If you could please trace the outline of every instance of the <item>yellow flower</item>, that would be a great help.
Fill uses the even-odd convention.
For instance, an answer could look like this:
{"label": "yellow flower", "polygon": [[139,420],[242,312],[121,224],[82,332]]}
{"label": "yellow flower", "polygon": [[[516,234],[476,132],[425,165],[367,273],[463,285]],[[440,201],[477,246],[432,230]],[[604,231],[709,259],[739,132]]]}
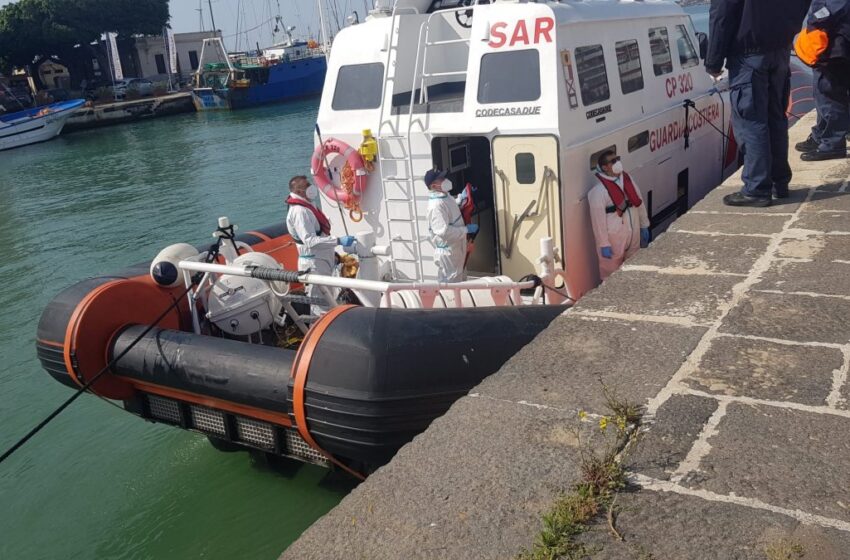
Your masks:
{"label": "yellow flower", "polygon": [[616,417],[616,422],[618,429],[623,433],[626,429],[626,421],[625,417],[621,416]]}
{"label": "yellow flower", "polygon": [[584,411],[582,410],[578,412],[578,416],[579,420],[585,420],[587,417],[587,413]]}
{"label": "yellow flower", "polygon": [[600,430],[604,432],[605,431],[607,430],[608,422],[609,420],[607,416],[603,416],[599,421],[599,426]]}

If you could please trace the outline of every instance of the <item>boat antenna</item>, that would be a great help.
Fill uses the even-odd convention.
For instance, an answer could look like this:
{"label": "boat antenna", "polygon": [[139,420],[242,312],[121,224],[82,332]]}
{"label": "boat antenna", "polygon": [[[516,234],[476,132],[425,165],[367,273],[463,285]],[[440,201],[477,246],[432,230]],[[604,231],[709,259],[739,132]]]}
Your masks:
{"label": "boat antenna", "polygon": [[201,32],[205,31],[204,27],[203,12],[203,0],[199,0],[199,7],[195,10],[198,12],[199,16],[199,29]]}

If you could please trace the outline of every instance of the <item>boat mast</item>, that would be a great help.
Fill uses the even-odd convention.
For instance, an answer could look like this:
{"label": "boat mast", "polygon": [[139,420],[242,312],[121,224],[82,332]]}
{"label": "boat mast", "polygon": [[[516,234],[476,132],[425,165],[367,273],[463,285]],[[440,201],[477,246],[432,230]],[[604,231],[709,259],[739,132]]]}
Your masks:
{"label": "boat mast", "polygon": [[322,0],[317,0],[322,38],[323,49],[327,58],[330,51],[330,38],[328,32],[326,17],[324,13],[324,5]]}
{"label": "boat mast", "polygon": [[211,0],[208,0],[208,4],[210,13],[211,20],[213,33],[215,33],[217,30],[214,19],[214,15],[212,7]]}

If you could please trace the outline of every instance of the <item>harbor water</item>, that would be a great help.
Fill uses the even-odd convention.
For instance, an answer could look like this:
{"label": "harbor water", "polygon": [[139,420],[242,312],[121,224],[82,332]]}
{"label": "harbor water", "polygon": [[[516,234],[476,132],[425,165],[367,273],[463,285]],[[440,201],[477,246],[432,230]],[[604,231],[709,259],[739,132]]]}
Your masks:
{"label": "harbor water", "polygon": [[[317,99],[248,111],[193,114],[60,136],[51,142],[0,153],[0,218],[5,234],[0,265],[0,447],[5,450],[72,393],[41,370],[33,343],[40,311],[57,292],[80,280],[152,258],[163,247],[174,242],[207,243],[218,216],[227,215],[244,230],[283,221],[287,180],[294,174],[308,174]],[[335,505],[352,488],[349,482],[318,467],[295,465],[274,468],[246,454],[216,452],[202,436],[143,421],[94,396],[85,395],[0,467],[0,559],[140,559],[144,558],[273,559],[309,525]]]}

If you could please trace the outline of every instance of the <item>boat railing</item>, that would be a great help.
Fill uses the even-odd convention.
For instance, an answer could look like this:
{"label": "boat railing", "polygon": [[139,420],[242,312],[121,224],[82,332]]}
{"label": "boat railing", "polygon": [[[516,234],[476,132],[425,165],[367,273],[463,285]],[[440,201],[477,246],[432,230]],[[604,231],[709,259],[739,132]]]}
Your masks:
{"label": "boat railing", "polygon": [[[344,289],[351,290],[364,307],[433,309],[437,308],[494,307],[548,304],[570,305],[576,301],[569,294],[566,284],[566,271],[555,267],[554,244],[552,238],[542,238],[539,276],[531,275],[517,282],[505,277],[484,277],[456,283],[426,281],[404,282],[392,282],[314,274],[309,271],[296,271],[266,266],[207,263],[205,252],[194,258],[180,261],[178,265],[187,288],[193,285],[193,277],[199,274],[204,275],[187,297],[195,332],[201,333],[197,312],[197,302],[223,275],[258,279],[267,282],[272,293],[286,303],[293,299],[289,292],[291,284],[313,285],[320,287],[321,299],[309,303],[333,307],[339,305],[335,292]],[[290,305],[284,305],[285,310],[302,330],[307,330],[302,322],[303,316],[297,315]],[[376,254],[382,254],[383,249],[375,247]],[[240,244],[241,248],[250,251],[250,246]],[[522,293],[532,292],[528,297]],[[296,296],[301,299],[314,299]],[[557,287],[561,279],[561,288]]]}
{"label": "boat railing", "polygon": [[316,58],[325,55],[321,48],[308,48],[297,54],[285,54],[280,57],[250,56],[240,56],[231,60],[237,66],[257,66],[266,67],[284,63],[290,63],[298,61]]}

